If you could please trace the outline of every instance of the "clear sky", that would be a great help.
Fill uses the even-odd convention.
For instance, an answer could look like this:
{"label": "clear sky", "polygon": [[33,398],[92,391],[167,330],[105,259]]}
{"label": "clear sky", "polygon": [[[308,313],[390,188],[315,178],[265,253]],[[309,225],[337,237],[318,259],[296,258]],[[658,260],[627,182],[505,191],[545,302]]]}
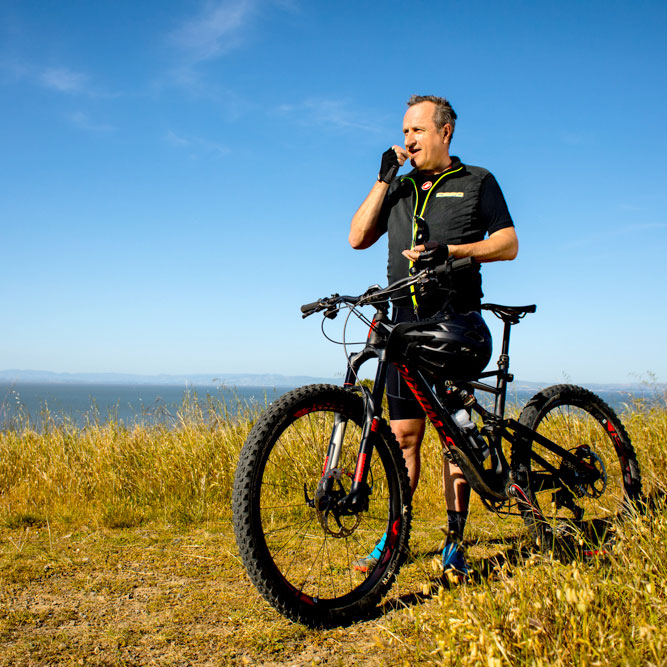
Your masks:
{"label": "clear sky", "polygon": [[447,95],[459,116],[451,152],[493,171],[505,193],[521,244],[518,260],[483,267],[486,300],[517,305],[538,303],[538,311],[513,330],[512,365],[518,379],[539,381],[628,382],[650,374],[667,381],[665,282],[667,235],[666,100],[667,2],[397,1],[215,0],[97,1],[5,0],[0,5],[0,301],[3,309],[0,367],[75,372],[187,373],[276,373],[333,376],[344,368],[343,350],[322,338],[318,315],[302,322],[298,306],[332,292],[361,293],[369,284],[386,282],[386,241],[366,251],[354,251],[346,244],[350,218],[374,182],[383,150],[400,141],[405,101],[412,93]]}

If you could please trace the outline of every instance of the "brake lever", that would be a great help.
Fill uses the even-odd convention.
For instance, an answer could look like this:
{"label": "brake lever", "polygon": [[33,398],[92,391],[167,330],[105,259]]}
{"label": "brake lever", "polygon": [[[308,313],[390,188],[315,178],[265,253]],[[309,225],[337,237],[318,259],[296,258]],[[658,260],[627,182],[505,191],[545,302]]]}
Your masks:
{"label": "brake lever", "polygon": [[337,317],[339,309],[338,306],[330,306],[330,307],[326,309],[324,313],[324,317],[330,319],[334,319]]}

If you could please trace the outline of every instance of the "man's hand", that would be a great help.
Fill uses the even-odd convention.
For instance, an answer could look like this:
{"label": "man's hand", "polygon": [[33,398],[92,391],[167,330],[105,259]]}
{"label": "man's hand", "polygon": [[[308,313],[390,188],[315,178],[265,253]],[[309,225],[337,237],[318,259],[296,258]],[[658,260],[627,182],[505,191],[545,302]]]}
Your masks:
{"label": "man's hand", "polygon": [[[518,252],[518,241],[514,227],[508,227],[496,231],[483,241],[457,245],[450,244],[446,246],[441,244],[448,251],[448,255],[454,258],[471,257],[480,263],[509,260],[513,260]],[[419,245],[412,249],[402,251],[403,256],[415,263],[421,256],[422,260],[431,242],[430,241],[423,245]]]}
{"label": "man's hand", "polygon": [[382,154],[381,165],[377,180],[386,183],[391,183],[400,168],[405,162],[408,157],[407,152],[399,146],[394,145]]}
{"label": "man's hand", "polygon": [[428,241],[426,244],[415,246],[415,248],[402,251],[403,256],[415,263],[415,269],[420,270],[424,268],[432,268],[441,264],[444,264],[449,256],[448,246],[434,241]]}

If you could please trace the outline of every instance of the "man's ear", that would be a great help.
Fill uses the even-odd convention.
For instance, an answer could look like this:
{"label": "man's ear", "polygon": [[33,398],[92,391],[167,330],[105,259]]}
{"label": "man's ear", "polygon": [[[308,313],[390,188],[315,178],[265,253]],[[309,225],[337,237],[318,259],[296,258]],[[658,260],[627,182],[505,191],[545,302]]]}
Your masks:
{"label": "man's ear", "polygon": [[444,133],[443,136],[443,143],[448,143],[451,141],[452,131],[451,125],[448,122],[443,128]]}

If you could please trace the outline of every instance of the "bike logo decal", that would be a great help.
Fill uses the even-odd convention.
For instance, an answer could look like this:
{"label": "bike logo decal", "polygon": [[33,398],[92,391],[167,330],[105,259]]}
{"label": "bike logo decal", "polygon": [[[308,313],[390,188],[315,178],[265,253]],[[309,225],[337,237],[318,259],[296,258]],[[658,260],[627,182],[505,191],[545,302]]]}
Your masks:
{"label": "bike logo decal", "polygon": [[624,484],[626,488],[630,488],[632,485],[632,477],[627,457],[623,445],[622,441],[618,433],[609,420],[605,418],[602,423],[611,438],[622,465]]}
{"label": "bike logo decal", "polygon": [[297,411],[296,411],[293,416],[295,420],[307,414],[323,410],[328,410],[335,411],[336,406],[329,404],[321,404],[317,405],[312,405]]}
{"label": "bike logo decal", "polygon": [[421,189],[425,191],[429,190],[432,186],[434,184],[430,181],[427,181],[422,184]]}
{"label": "bike logo decal", "polygon": [[400,374],[413,393],[415,397],[428,416],[435,428],[438,429],[445,427],[428,401],[409,374],[405,366],[397,366]]}
{"label": "bike logo decal", "polygon": [[292,592],[295,597],[301,601],[309,605],[314,606],[319,602],[318,598],[313,597],[309,596],[298,589],[292,584],[281,574],[282,579],[287,586]]}

